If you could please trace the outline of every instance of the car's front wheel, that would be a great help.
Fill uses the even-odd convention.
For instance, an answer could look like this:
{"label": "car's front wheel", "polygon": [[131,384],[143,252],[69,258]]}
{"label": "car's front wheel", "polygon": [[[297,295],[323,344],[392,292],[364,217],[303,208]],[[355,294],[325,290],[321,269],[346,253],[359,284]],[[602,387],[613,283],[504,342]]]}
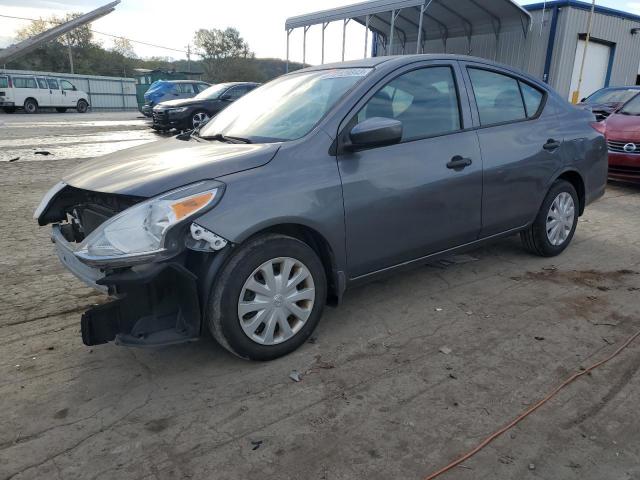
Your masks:
{"label": "car's front wheel", "polygon": [[275,234],[268,234],[251,240],[237,249],[220,272],[211,292],[206,318],[212,335],[224,348],[241,357],[254,360],[271,360],[290,353],[306,341],[319,322],[326,299],[326,277],[323,265],[316,252],[305,243],[292,237]]}
{"label": "car's front wheel", "polygon": [[205,111],[198,111],[193,114],[191,120],[191,125],[193,129],[199,128],[206,124],[210,119],[210,118],[209,114]]}
{"label": "car's front wheel", "polygon": [[579,203],[576,191],[572,184],[564,180],[557,180],[550,188],[532,225],[526,230],[521,233],[522,242],[527,249],[538,255],[548,257],[558,255],[568,246],[572,239],[577,225],[579,209]]}
{"label": "car's front wheel", "polygon": [[77,106],[76,109],[78,113],[86,113],[88,109],[88,102],[82,99],[77,102]]}

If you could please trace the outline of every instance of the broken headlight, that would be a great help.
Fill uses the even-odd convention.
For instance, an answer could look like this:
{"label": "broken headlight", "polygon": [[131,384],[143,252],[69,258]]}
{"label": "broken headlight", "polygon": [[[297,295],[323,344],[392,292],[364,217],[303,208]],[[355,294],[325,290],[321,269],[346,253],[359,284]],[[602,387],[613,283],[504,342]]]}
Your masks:
{"label": "broken headlight", "polygon": [[219,200],[223,193],[224,185],[219,182],[204,182],[169,192],[134,205],[106,221],[94,230],[81,244],[75,254],[84,263],[96,266],[123,266],[160,260],[170,257],[177,253],[183,244],[176,238],[171,238],[171,232],[174,227],[213,207]]}

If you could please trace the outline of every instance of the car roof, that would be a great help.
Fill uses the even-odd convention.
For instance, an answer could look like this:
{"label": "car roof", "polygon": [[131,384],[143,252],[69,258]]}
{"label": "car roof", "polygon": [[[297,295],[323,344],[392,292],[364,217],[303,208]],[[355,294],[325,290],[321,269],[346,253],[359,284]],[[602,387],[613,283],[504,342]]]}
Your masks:
{"label": "car roof", "polygon": [[397,55],[377,57],[373,57],[364,59],[324,64],[305,68],[304,70],[308,71],[338,68],[357,68],[374,67],[386,62],[400,65],[411,63],[418,61],[431,60],[453,60],[470,61],[498,66],[506,68],[513,69],[514,67],[484,58],[465,55],[453,54],[413,54],[409,55]]}
{"label": "car roof", "polygon": [[200,80],[199,80],[158,80],[162,82],[173,83],[208,83]]}

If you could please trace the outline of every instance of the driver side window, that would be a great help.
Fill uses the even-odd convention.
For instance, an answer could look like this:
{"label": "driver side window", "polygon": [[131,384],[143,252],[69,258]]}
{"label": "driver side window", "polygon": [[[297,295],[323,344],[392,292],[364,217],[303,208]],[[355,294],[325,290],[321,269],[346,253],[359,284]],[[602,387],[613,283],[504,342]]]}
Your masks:
{"label": "driver side window", "polygon": [[406,141],[454,132],[461,129],[461,123],[457,92],[452,69],[448,67],[427,67],[407,72],[392,80],[375,94],[360,111],[357,116],[358,123],[366,119],[376,117],[383,117],[402,121],[403,131],[402,141]]}

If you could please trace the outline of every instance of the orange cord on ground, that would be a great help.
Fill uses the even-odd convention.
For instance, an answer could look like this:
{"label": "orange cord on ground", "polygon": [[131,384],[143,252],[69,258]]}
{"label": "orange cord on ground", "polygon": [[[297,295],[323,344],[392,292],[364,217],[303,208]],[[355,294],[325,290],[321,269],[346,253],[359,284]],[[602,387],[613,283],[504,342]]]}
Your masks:
{"label": "orange cord on ground", "polygon": [[505,426],[501,428],[489,436],[474,448],[446,466],[424,478],[424,480],[432,480],[459,465],[473,456],[498,437],[510,429],[539,408],[565,387],[580,377],[588,373],[606,363],[615,357],[640,335],[640,330],[630,337],[618,348],[609,356],[587,368],[574,374],[554,389],[546,396],[521,414]]}

